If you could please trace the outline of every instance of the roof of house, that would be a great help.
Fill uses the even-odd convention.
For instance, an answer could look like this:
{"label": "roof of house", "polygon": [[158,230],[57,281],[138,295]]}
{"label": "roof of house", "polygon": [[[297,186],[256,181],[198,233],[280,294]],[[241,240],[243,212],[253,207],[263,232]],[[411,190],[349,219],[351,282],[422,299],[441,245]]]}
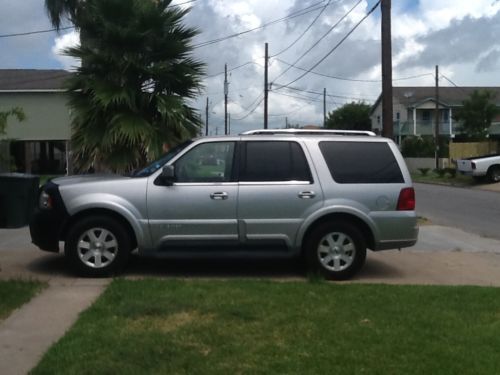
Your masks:
{"label": "roof of house", "polygon": [[24,69],[0,69],[0,91],[26,91],[37,90],[41,91],[64,90],[64,81],[71,73],[64,70],[46,70]]}
{"label": "roof of house", "polygon": [[[462,87],[439,87],[439,103],[450,106],[461,106],[463,101],[467,99],[474,90],[488,90],[496,93],[495,100],[496,105],[500,106],[500,87]],[[405,105],[409,107],[426,101],[435,99],[435,87],[393,87],[393,98]],[[381,94],[372,107],[372,112],[379,104],[381,100]]]}

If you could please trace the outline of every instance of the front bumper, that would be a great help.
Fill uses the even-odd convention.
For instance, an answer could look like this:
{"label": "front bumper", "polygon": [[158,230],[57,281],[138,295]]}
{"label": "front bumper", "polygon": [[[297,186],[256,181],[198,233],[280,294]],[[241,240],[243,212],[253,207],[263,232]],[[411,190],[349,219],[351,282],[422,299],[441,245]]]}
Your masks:
{"label": "front bumper", "polygon": [[50,182],[42,188],[52,197],[53,207],[50,209],[43,209],[37,208],[31,220],[29,225],[32,242],[42,250],[53,252],[59,252],[59,241],[62,237],[62,231],[65,224],[69,217],[61,198],[57,185]]}

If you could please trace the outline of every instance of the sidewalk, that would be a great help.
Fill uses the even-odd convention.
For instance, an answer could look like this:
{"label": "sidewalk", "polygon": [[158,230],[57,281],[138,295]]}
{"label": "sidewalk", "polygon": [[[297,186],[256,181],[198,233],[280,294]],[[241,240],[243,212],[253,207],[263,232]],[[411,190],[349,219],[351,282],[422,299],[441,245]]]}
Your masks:
{"label": "sidewalk", "polygon": [[[0,229],[0,279],[33,279],[47,281],[50,286],[0,324],[0,374],[5,375],[25,374],[37,364],[43,355],[76,321],[80,312],[92,304],[109,283],[110,279],[77,279],[68,271],[63,255],[43,252],[31,244],[27,228],[11,230]],[[500,241],[481,237],[453,228],[427,225],[421,227],[418,244],[412,248],[399,251],[368,252],[366,265],[352,282],[359,283],[457,285],[500,286]],[[248,262],[237,262],[228,264],[223,262],[215,263],[215,267],[208,267],[204,264],[187,261],[180,263],[155,259],[135,259],[127,270],[125,277],[174,277],[259,278],[294,279],[303,280],[303,276],[296,269],[281,262],[262,262],[252,265]]]}

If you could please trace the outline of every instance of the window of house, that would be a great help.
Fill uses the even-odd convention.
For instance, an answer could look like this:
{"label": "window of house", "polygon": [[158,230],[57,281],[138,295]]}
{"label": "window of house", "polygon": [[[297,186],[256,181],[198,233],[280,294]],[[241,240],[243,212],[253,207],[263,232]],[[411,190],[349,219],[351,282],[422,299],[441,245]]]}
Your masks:
{"label": "window of house", "polygon": [[355,183],[401,183],[405,181],[392,151],[387,143],[377,142],[336,142],[324,141],[319,144],[321,151],[330,171],[332,178],[338,183],[344,184]]}
{"label": "window of house", "polygon": [[301,146],[297,142],[281,141],[249,141],[244,143],[242,164],[240,170],[240,181],[254,181],[258,182],[275,181],[312,181],[311,175],[307,161]]}
{"label": "window of house", "polygon": [[423,111],[422,112],[422,121],[430,121],[431,119],[431,112],[429,110],[425,110]]}

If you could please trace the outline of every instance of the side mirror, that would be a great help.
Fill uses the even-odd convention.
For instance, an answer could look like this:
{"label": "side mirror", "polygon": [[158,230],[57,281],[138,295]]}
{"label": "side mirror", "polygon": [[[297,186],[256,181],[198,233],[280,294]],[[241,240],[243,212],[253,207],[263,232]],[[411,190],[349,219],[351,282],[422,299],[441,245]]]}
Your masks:
{"label": "side mirror", "polygon": [[170,165],[167,165],[162,168],[162,171],[159,177],[160,177],[160,181],[163,185],[170,186],[175,182],[175,171],[174,166]]}

